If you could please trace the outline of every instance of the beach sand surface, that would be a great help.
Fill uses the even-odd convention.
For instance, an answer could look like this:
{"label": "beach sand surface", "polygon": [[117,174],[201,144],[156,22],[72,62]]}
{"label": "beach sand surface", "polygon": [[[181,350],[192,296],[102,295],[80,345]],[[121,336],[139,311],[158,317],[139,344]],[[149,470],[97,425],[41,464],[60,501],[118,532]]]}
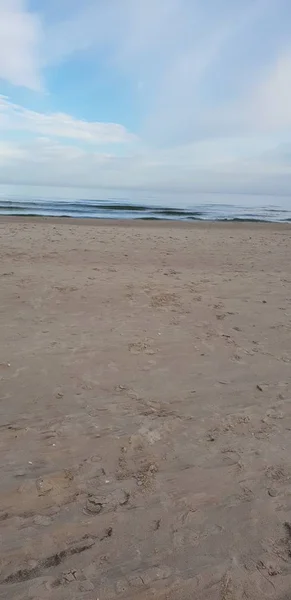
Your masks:
{"label": "beach sand surface", "polygon": [[0,599],[11,600],[248,600],[291,599],[291,226],[284,225],[236,224],[201,224],[56,220],[1,218],[0,225],[1,244],[0,285]]}

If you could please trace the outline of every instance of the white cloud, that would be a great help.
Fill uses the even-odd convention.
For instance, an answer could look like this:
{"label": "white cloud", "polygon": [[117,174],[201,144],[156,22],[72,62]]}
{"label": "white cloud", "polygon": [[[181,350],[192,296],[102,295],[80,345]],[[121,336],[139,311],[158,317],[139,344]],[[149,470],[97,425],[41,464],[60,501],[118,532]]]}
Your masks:
{"label": "white cloud", "polygon": [[[110,102],[113,120],[120,85],[124,85],[131,96],[139,138],[133,136],[123,125],[76,119],[73,115],[54,112],[50,114],[27,109],[0,95],[0,126],[3,142],[0,147],[0,181],[62,186],[66,185],[136,189],[215,190],[290,191],[289,147],[291,128],[291,51],[283,40],[282,28],[290,35],[291,10],[287,0],[246,0],[242,2],[227,0],[57,0],[33,2],[40,9],[36,15],[28,11],[29,3],[24,0],[0,0],[0,76],[11,83],[35,89],[40,88],[47,66],[51,69],[66,68],[66,60],[73,61],[78,52],[82,62],[89,58],[89,72],[96,62],[96,72],[103,78],[105,66],[113,88],[116,73],[116,92]],[[105,145],[126,144],[123,148],[124,158],[95,151]]]}
{"label": "white cloud", "polygon": [[[290,15],[286,9],[286,0],[246,0],[240,4],[228,0],[112,0],[108,3],[101,0],[63,0],[39,1],[39,13],[31,13],[27,0],[0,0],[0,77],[16,84],[35,88],[41,84],[41,74],[45,74],[45,66],[56,67],[78,53],[90,53],[90,60],[95,59],[112,71],[117,68],[126,85],[129,77],[134,79],[135,101],[140,117],[140,133],[149,143],[178,144],[221,135],[236,135],[242,131],[262,128],[271,125],[275,128],[290,118],[289,88],[291,59],[283,55],[269,74],[266,70],[266,80],[259,91],[255,82],[261,78],[272,57],[261,56],[256,39],[267,38],[262,32],[279,14],[282,22],[287,22]],[[69,122],[70,118],[65,115],[43,115],[40,119],[35,112],[31,119],[38,122],[36,131],[47,134],[49,128],[72,133],[72,137],[82,136],[84,140],[103,136],[102,124],[96,124],[95,133],[81,122]],[[248,56],[248,46],[254,44],[253,56]],[[240,72],[236,65],[236,60],[242,60]],[[279,50],[281,42],[279,37],[277,43]],[[25,120],[30,118],[27,110]]]}
{"label": "white cloud", "polygon": [[216,148],[214,142],[203,142],[170,151],[159,151],[129,156],[122,158],[77,147],[73,145],[68,146],[46,138],[39,138],[33,141],[15,145],[9,144],[0,148],[0,184],[11,184],[48,186],[86,188],[94,188],[96,195],[101,188],[132,191],[143,190],[156,193],[163,191],[173,194],[202,192],[249,193],[289,193],[291,182],[291,164],[280,159],[280,148],[278,154],[278,161],[272,160],[262,154],[255,157],[248,157],[247,143],[241,156],[233,159],[231,148],[226,140],[221,147],[224,153],[218,156],[219,143]]}
{"label": "white cloud", "polygon": [[268,69],[266,74],[264,69],[259,85],[255,89],[251,98],[251,104],[250,109],[253,115],[253,119],[252,126],[263,130],[276,131],[291,127],[291,50],[287,50],[276,58],[273,64]]}
{"label": "white cloud", "polygon": [[[64,19],[49,24],[46,29],[43,52],[46,64],[56,64],[81,51],[85,51],[102,58],[108,68],[115,68],[127,78],[142,82],[142,91],[137,84],[135,102],[141,115],[139,134],[152,144],[178,144],[209,136],[224,135],[225,127],[228,133],[236,135],[246,124],[238,118],[238,109],[245,119],[245,105],[241,111],[241,102],[250,93],[256,79],[253,72],[261,69],[265,58],[247,55],[249,42],[254,43],[258,30],[271,22],[275,11],[280,12],[285,0],[249,0],[237,4],[229,0],[128,0],[105,2],[101,0],[85,0]],[[244,52],[246,56],[242,74],[244,81],[243,89],[235,62]],[[223,88],[225,98],[216,102],[216,97],[222,95]],[[231,121],[228,117],[229,111],[234,114]],[[59,0],[62,6],[66,5],[65,0]]]}
{"label": "white cloud", "polygon": [[[270,4],[269,0],[257,0],[251,3],[217,3],[217,9],[211,4],[211,8],[207,12],[207,3],[201,1],[196,3],[178,2],[180,10],[172,14],[168,25],[169,47],[162,70],[158,74],[155,92],[151,99],[150,108],[144,122],[143,133],[148,139],[168,144],[189,142],[206,137],[215,137],[221,128],[224,134],[220,121],[224,116],[224,111],[229,102],[228,94],[234,95],[234,90],[226,86],[223,103],[216,101],[217,94],[221,94],[220,86],[224,86],[225,75],[230,67],[232,50],[236,51],[236,36],[247,30]],[[217,80],[217,71],[221,73],[220,81]],[[234,136],[238,132],[233,130]]]}
{"label": "white cloud", "polygon": [[6,141],[0,141],[0,165],[4,165],[6,164],[13,163],[18,160],[26,158],[26,153],[25,149],[21,148],[16,144],[10,143]]}
{"label": "white cloud", "polygon": [[9,131],[14,130],[21,131],[25,131],[52,137],[70,138],[85,142],[97,144],[110,144],[130,142],[135,139],[133,135],[127,132],[126,128],[119,124],[113,123],[91,122],[83,120],[79,120],[67,114],[59,113],[46,114],[26,109],[19,105],[10,102],[8,98],[0,96],[0,129]]}
{"label": "white cloud", "polygon": [[42,82],[39,57],[38,51],[42,33],[40,20],[38,16],[28,11],[25,0],[0,0],[0,78],[18,86],[24,86],[36,90],[41,88]]}

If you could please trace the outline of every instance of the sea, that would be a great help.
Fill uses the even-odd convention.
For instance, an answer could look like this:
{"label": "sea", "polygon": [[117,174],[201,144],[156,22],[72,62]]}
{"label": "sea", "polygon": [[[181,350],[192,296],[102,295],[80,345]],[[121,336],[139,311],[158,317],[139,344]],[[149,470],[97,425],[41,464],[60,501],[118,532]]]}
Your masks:
{"label": "sea", "polygon": [[29,196],[20,191],[12,194],[2,189],[0,193],[0,215],[55,217],[105,219],[177,220],[182,221],[238,221],[291,223],[291,197],[260,196],[221,194],[189,194],[182,196],[165,194],[157,196],[151,194],[141,193],[137,196],[113,195],[107,197],[104,193],[100,196],[97,192],[91,190],[87,195],[83,194],[76,198],[67,193],[50,193],[47,189],[44,196],[35,192]]}

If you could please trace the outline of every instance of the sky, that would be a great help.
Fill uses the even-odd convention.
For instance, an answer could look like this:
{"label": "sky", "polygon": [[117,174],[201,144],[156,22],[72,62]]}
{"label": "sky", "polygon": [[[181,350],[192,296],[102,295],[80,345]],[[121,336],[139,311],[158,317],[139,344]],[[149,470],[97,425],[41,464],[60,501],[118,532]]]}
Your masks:
{"label": "sky", "polygon": [[120,194],[149,193],[191,194],[199,193],[291,195],[291,0],[73,0],[0,0],[0,184],[17,186],[20,191],[37,186],[40,190],[52,187],[60,191],[69,187],[77,195],[82,187],[96,192],[116,189]]}

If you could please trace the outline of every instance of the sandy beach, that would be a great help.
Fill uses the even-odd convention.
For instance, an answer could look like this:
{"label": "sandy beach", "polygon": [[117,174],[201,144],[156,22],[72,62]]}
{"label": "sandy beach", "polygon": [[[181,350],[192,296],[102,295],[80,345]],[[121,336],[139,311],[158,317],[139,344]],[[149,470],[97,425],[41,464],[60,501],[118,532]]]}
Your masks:
{"label": "sandy beach", "polygon": [[201,224],[54,220],[1,218],[0,223],[1,247],[0,284],[0,536],[0,599],[11,600],[236,600],[291,599],[291,226],[259,224]]}

